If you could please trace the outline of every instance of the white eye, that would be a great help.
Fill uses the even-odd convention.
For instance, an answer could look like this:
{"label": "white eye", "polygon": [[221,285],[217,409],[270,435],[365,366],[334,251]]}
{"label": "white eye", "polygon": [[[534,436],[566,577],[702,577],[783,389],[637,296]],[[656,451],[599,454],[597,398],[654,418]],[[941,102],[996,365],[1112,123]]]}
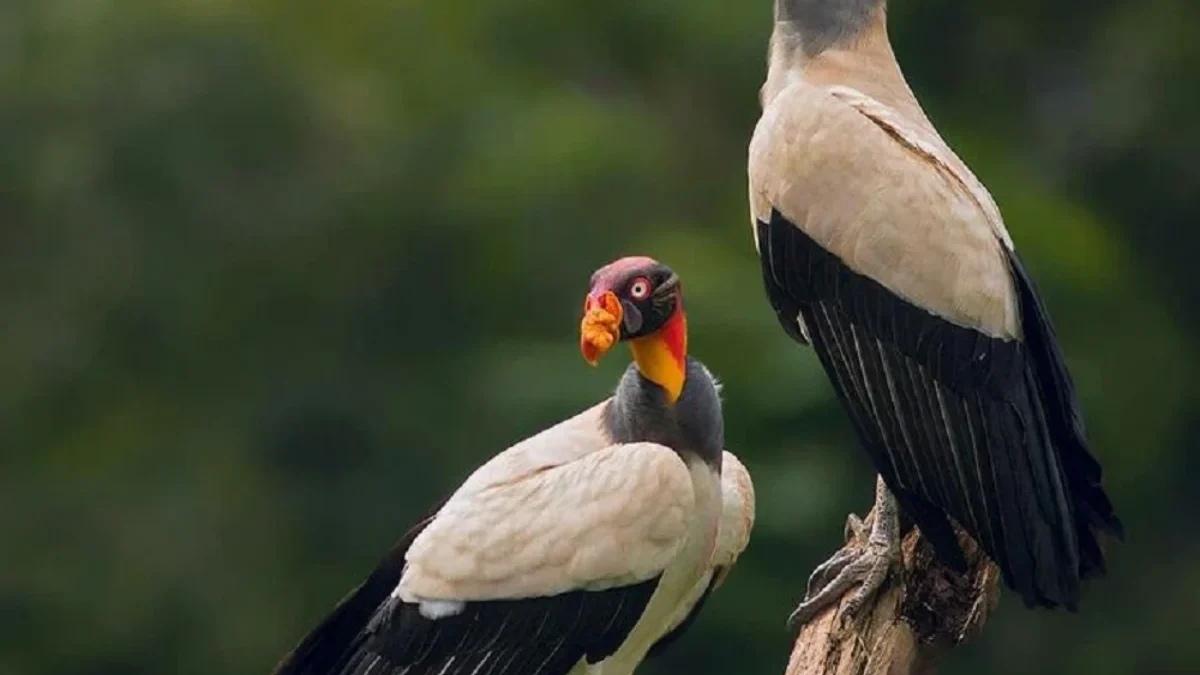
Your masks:
{"label": "white eye", "polygon": [[649,280],[645,278],[637,278],[631,285],[629,289],[630,296],[636,300],[643,300],[649,296],[651,286]]}

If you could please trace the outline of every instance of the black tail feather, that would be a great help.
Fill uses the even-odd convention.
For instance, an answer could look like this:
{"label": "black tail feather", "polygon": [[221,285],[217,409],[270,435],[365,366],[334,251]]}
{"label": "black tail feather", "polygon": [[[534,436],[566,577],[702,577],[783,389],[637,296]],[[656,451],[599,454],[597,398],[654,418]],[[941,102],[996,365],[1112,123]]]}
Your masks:
{"label": "black tail feather", "polygon": [[398,541],[365,582],[348,594],[323,621],[304,638],[294,649],[284,656],[272,671],[272,675],[324,675],[339,672],[349,657],[355,653],[355,647],[362,638],[363,632],[376,612],[398,585],[404,568],[406,553],[413,540],[425,527],[440,507],[441,503]]}
{"label": "black tail feather", "polygon": [[1080,548],[1080,575],[1084,578],[1101,577],[1107,572],[1104,554],[1096,535],[1104,531],[1120,540],[1124,540],[1124,528],[1103,488],[1101,466],[1088,449],[1086,433],[1072,379],[1068,371],[1052,324],[1031,277],[1026,271],[1015,252],[1009,252],[1009,259],[1019,294],[1025,338],[1037,378],[1038,387],[1046,403],[1047,422],[1055,444],[1059,449],[1074,505]]}

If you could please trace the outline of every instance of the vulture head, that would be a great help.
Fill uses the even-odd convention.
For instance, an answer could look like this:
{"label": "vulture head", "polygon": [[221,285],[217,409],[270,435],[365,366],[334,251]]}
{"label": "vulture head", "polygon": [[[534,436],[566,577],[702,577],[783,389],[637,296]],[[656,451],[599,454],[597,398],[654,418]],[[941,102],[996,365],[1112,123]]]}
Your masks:
{"label": "vulture head", "polygon": [[686,371],[686,329],[679,278],[671,268],[649,257],[636,256],[619,259],[599,269],[592,275],[591,286],[586,298],[581,326],[581,352],[586,362],[595,365],[616,342],[628,342],[639,370],[643,376],[663,387],[671,401],[676,400],[681,392]]}

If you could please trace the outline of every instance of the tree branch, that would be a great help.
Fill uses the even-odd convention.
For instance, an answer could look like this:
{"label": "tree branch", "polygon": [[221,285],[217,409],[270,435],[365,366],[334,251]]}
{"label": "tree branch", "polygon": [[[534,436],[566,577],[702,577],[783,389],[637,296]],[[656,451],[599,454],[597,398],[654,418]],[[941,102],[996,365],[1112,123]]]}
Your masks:
{"label": "tree branch", "polygon": [[[932,672],[942,651],[976,636],[982,629],[988,615],[998,602],[999,570],[967,535],[959,529],[958,534],[969,569],[962,576],[938,562],[931,545],[914,528],[904,539],[902,547],[902,569],[893,573],[879,593],[863,608],[859,619],[840,628],[842,610],[851,593],[804,626],[797,637],[785,675],[924,675]],[[864,546],[869,533],[865,530],[846,544],[852,547]]]}

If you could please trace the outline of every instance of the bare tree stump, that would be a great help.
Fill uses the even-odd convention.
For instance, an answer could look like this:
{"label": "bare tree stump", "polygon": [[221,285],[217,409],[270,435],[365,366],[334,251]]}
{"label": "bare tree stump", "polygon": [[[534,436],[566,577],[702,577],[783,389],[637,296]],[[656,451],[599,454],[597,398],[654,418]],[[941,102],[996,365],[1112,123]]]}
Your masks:
{"label": "bare tree stump", "polygon": [[[933,672],[939,656],[944,650],[970,639],[981,631],[988,615],[999,600],[999,570],[967,535],[958,531],[968,566],[967,574],[960,575],[938,562],[931,545],[913,528],[904,539],[902,547],[902,569],[892,575],[873,600],[863,607],[859,620],[842,624],[842,610],[851,593],[803,626],[794,645],[785,675],[922,675]],[[864,546],[869,532],[851,536],[848,546]]]}

